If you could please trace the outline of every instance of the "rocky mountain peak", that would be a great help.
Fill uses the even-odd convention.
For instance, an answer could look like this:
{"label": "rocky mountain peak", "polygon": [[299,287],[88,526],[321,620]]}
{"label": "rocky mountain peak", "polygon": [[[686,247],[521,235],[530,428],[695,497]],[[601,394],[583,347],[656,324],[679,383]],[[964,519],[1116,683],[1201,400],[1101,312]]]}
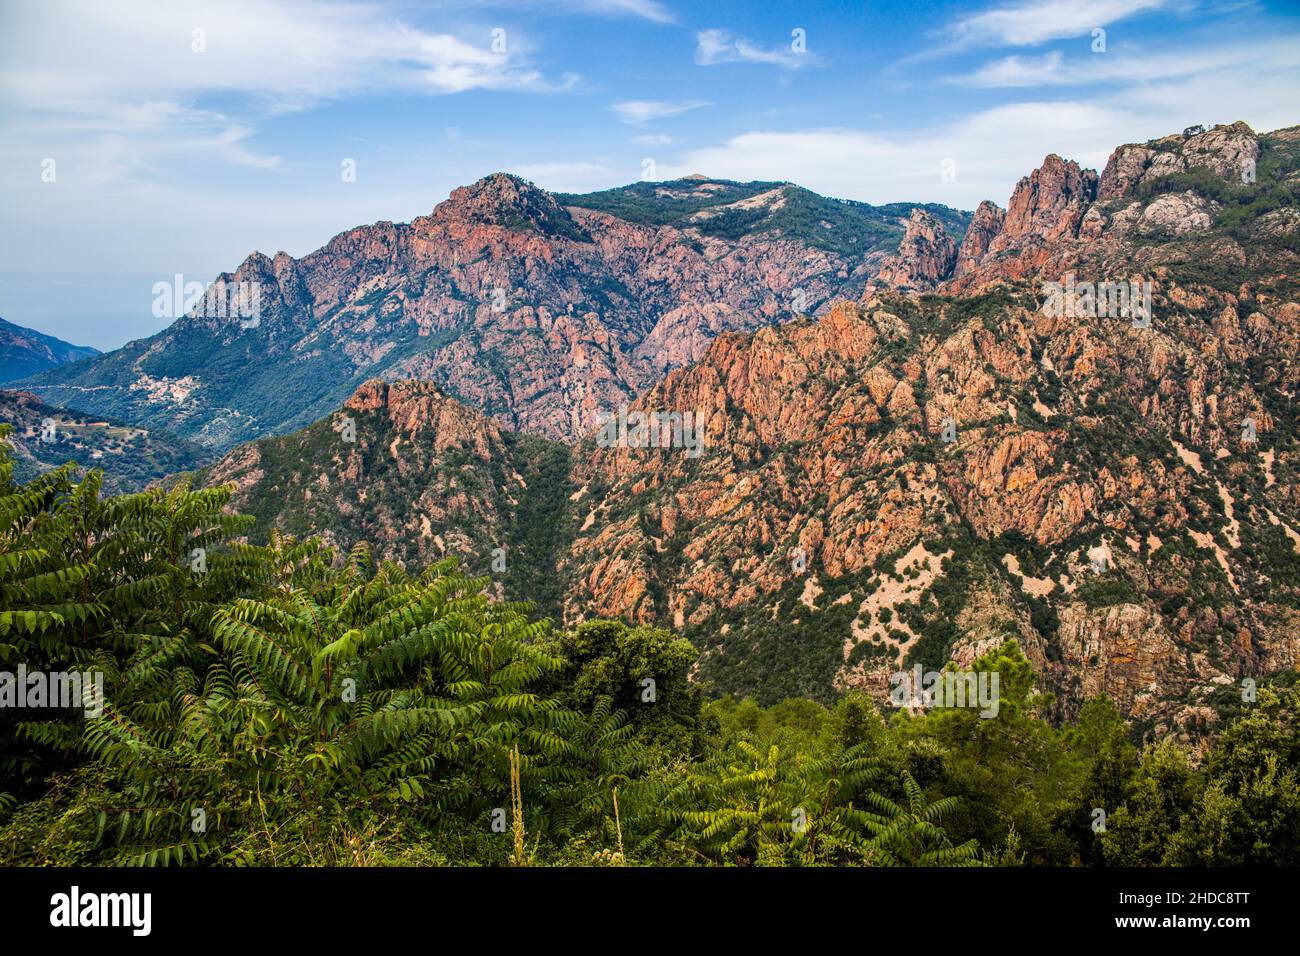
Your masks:
{"label": "rocky mountain peak", "polygon": [[229,277],[234,281],[267,281],[274,282],[276,271],[276,262],[261,252],[254,249]]}
{"label": "rocky mountain peak", "polygon": [[[1156,261],[1182,263],[1205,255],[1207,263],[1229,261],[1288,284],[1295,267],[1271,240],[1293,235],[1300,218],[1290,209],[1268,213],[1261,201],[1253,209],[1243,204],[1250,193],[1289,206],[1290,197],[1282,183],[1285,173],[1294,169],[1297,153],[1284,129],[1258,136],[1243,122],[1204,128],[1197,126],[1144,143],[1117,147],[1100,176],[1052,154],[1037,171],[1019,182],[999,231],[979,254],[993,213],[982,206],[967,234],[966,247],[946,288],[957,291],[976,288],[998,280],[1062,276],[1071,270],[1103,275],[1121,274],[1139,261],[1149,272]],[[1267,147],[1271,160],[1256,182],[1255,164]]]}
{"label": "rocky mountain peak", "polygon": [[978,207],[958,250],[954,274],[959,276],[972,269],[986,254],[994,239],[1002,229],[1006,218],[1006,211],[991,201],[985,200]]}
{"label": "rocky mountain peak", "polygon": [[386,408],[388,404],[388,397],[391,384],[383,379],[371,379],[364,382],[345,403],[343,407],[360,411],[372,411]]}
{"label": "rocky mountain peak", "polygon": [[468,408],[447,394],[436,383],[425,380],[404,380],[391,382],[376,378],[363,382],[344,405],[344,409],[362,413],[377,412],[399,433],[410,436],[418,434],[430,442],[435,453],[454,446],[472,448],[486,458],[492,449],[500,445],[502,438],[500,427],[478,411]]}
{"label": "rocky mountain peak", "polygon": [[1116,148],[1110,157],[1101,176],[1098,192],[1099,199],[1130,196],[1143,182],[1195,168],[1204,168],[1229,181],[1242,182],[1253,174],[1253,165],[1261,152],[1258,137],[1245,122],[1217,125],[1208,130],[1171,135],[1143,144],[1126,144]]}
{"label": "rocky mountain peak", "polygon": [[[298,261],[284,251],[277,252],[273,259],[258,251],[252,251],[233,273],[222,273],[216,277],[202,304],[197,307],[196,320],[205,324],[221,324],[230,319],[239,319],[242,323],[256,318],[255,327],[260,327],[265,319],[268,328],[296,310],[300,310],[309,299],[309,294],[301,274]],[[252,297],[248,287],[256,287],[256,298]]]}
{"label": "rocky mountain peak", "polygon": [[549,198],[549,194],[532,183],[516,175],[502,172],[497,172],[485,176],[473,183],[456,189],[451,195],[453,200],[464,202],[481,201],[505,205],[544,202]]}
{"label": "rocky mountain peak", "polygon": [[512,174],[494,173],[472,184],[455,189],[448,199],[436,207],[432,216],[434,222],[443,224],[462,222],[499,227],[514,231],[537,231],[545,234],[573,232],[579,230],[566,210],[560,206],[553,196],[530,182]]}
{"label": "rocky mountain peak", "polygon": [[1073,160],[1068,161],[1055,154],[1049,154],[1039,168],[1018,183],[1009,202],[1002,231],[991,247],[991,251],[999,251],[1029,239],[1039,239],[1050,242],[1077,235],[1080,223],[1090,203],[1096,198],[1098,177],[1096,171],[1083,169]]}

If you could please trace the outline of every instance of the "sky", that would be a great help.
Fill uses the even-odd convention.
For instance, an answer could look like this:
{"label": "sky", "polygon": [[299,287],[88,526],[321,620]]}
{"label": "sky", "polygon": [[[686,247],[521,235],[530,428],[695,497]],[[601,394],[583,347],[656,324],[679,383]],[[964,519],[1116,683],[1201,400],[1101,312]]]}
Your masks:
{"label": "sky", "polygon": [[903,0],[832,2],[637,0],[525,0],[422,2],[267,0],[0,1],[0,317],[101,350],[156,332],[171,320],[152,315],[154,282],[205,281],[234,268],[253,250],[304,256],[352,225],[425,215],[453,189],[496,171],[514,172],[554,191],[585,191],[685,175],[792,181],[827,195],[871,202],[939,202],[971,210],[984,198],[1005,205],[1017,181],[1053,152],[1099,170],[1115,145],[1240,118],[1261,132],[1300,123],[1300,3],[1241,0],[995,0],[986,3]]}

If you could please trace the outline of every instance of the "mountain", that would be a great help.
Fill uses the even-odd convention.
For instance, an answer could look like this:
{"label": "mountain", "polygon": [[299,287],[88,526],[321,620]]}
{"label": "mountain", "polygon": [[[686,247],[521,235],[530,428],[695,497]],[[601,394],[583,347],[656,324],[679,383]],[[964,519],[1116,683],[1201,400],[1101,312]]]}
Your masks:
{"label": "mountain", "polygon": [[[716,336],[824,311],[834,299],[859,295],[885,255],[901,241],[911,206],[875,207],[829,200],[785,184],[730,184],[716,181],[634,186],[589,197],[556,197],[514,176],[497,174],[456,191],[430,214],[405,225],[384,222],[349,230],[305,258],[254,253],[234,272],[220,276],[204,300],[165,331],[71,369],[49,370],[21,384],[50,401],[169,430],[219,451],[251,438],[301,428],[327,415],[369,378],[429,380],[509,428],[570,442],[594,426],[598,413],[633,398],[665,373],[699,358]],[[226,307],[233,288],[259,304],[256,318]],[[941,207],[928,207],[959,234],[967,216]]]}
{"label": "mountain", "polygon": [[[962,298],[883,295],[863,304],[842,304],[820,319],[722,337],[696,366],[674,372],[633,405],[633,410],[692,410],[703,425],[705,453],[694,459],[681,449],[581,446],[574,456],[576,537],[562,566],[569,620],[605,615],[674,625],[705,651],[698,676],[724,690],[772,701],[798,695],[827,699],[837,688],[860,686],[884,696],[888,674],[904,666],[967,662],[1008,636],[1016,636],[1071,714],[1083,699],[1104,691],[1140,721],[1193,720],[1195,700],[1240,677],[1292,667],[1300,647],[1300,499],[1297,495],[1296,389],[1300,305],[1230,302],[1203,289],[1171,285],[1151,330],[1133,330],[1128,323],[1052,318],[1040,313],[1032,287],[1002,288]],[[1242,419],[1257,423],[1256,441],[1243,439]]]}
{"label": "mountain", "polygon": [[[1295,128],[1258,137],[1242,123],[1117,149],[1101,175],[1053,156],[1018,185],[1006,210],[983,203],[960,244],[922,210],[857,303],[841,303],[819,319],[720,337],[697,364],[671,373],[630,407],[632,412],[693,412],[703,424],[705,452],[694,458],[678,448],[601,447],[589,439],[574,454],[576,536],[562,566],[569,620],[602,614],[672,624],[705,650],[698,676],[717,688],[774,702],[789,696],[827,697],[849,685],[885,694],[888,674],[901,666],[967,662],[1008,635],[1018,638],[1067,713],[1102,691],[1145,727],[1178,734],[1206,717],[1205,700],[1243,677],[1292,668],[1300,658],[1300,499],[1296,393],[1300,383],[1300,309],[1296,289],[1300,153]],[[1148,323],[1071,298],[1054,310],[1045,283],[1143,281],[1152,299]]]}
{"label": "mountain", "polygon": [[[295,534],[318,531],[345,547],[366,539],[384,555],[418,565],[451,554],[496,579],[499,596],[532,600],[571,623],[603,615],[675,627],[703,651],[696,678],[716,690],[773,702],[798,695],[825,700],[852,686],[883,696],[896,669],[969,662],[1010,636],[1019,640],[1065,718],[1103,692],[1147,733],[1194,735],[1240,679],[1288,670],[1300,662],[1300,459],[1296,398],[1300,383],[1300,308],[1296,288],[1297,130],[1262,135],[1236,124],[1117,149],[1101,174],[1052,156],[1018,184],[1006,208],[983,202],[959,239],[932,210],[911,208],[894,249],[874,252],[850,294],[816,316],[717,332],[633,399],[621,390],[603,393],[617,417],[564,444],[506,428],[440,382],[370,380],[309,428],[237,447],[200,476],[204,484],[236,483],[236,507]],[[506,177],[438,211],[476,242],[539,242],[573,257],[601,242],[626,252],[644,224],[559,202]],[[640,203],[628,216],[687,219],[712,206],[689,191],[716,182],[699,177],[652,196],[639,187],[602,196],[600,204]],[[758,244],[792,241],[748,235],[715,249],[733,266]],[[632,284],[663,263],[654,256],[624,264]],[[1122,282],[1132,294],[1116,313],[1104,289]],[[724,207],[770,193],[718,190]],[[686,233],[661,223],[656,232],[676,250]],[[355,443],[340,440],[344,416],[355,426]],[[504,573],[492,569],[493,548],[507,559]],[[540,284],[557,275],[538,261]]]}
{"label": "mountain", "polygon": [[19,481],[30,480],[45,471],[71,461],[85,468],[101,468],[104,473],[103,486],[107,492],[119,493],[139,490],[151,483],[201,464],[211,456],[200,446],[166,433],[147,430],[117,421],[49,405],[31,393],[0,389],[0,423],[12,424],[13,430],[6,440],[14,449],[16,458],[15,475]]}
{"label": "mountain", "polygon": [[59,339],[14,324],[0,318],[0,382],[8,382],[34,374],[59,365],[98,355],[99,351],[90,347],[72,345]]}
{"label": "mountain", "polygon": [[198,485],[234,485],[232,508],[257,519],[250,538],[263,543],[272,527],[296,535],[318,534],[345,553],[360,541],[368,542],[378,556],[418,569],[453,555],[469,573],[493,575],[503,597],[534,602],[541,612],[558,615],[560,590],[553,571],[565,506],[569,449],[542,437],[507,431],[486,416],[451,399],[435,383],[420,381],[385,382],[377,379],[364,383],[336,412],[309,427],[283,436],[269,437],[241,446],[195,476]]}

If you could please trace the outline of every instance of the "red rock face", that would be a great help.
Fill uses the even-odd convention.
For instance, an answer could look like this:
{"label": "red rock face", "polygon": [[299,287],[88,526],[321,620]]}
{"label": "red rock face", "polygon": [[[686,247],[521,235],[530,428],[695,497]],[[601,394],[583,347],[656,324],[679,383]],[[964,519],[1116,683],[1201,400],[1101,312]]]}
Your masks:
{"label": "red rock face", "polygon": [[[1233,123],[1188,136],[1173,135],[1144,144],[1126,144],[1115,149],[1100,176],[1052,154],[1041,167],[1018,184],[1001,225],[985,240],[995,218],[991,203],[977,211],[952,276],[943,286],[952,292],[975,289],[993,282],[1037,277],[1056,282],[1072,271],[1087,281],[1117,280],[1150,273],[1161,264],[1232,261],[1270,279],[1294,274],[1296,256],[1271,241],[1243,244],[1238,237],[1214,229],[1219,203],[1188,190],[1163,192],[1148,187],[1162,177],[1199,168],[1235,187],[1254,176],[1254,165],[1261,153],[1259,138],[1245,123]],[[1274,232],[1300,241],[1300,217],[1284,213],[1260,225],[1260,240],[1276,240]],[[1293,128],[1270,134],[1285,149],[1298,138]]]}
{"label": "red rock face", "polygon": [[1119,147],[1112,153],[1100,178],[1098,195],[1102,200],[1130,196],[1141,184],[1169,174],[1183,172],[1196,167],[1207,169],[1229,182],[1244,184],[1261,152],[1258,138],[1246,123],[1238,122],[1230,125],[1216,127],[1193,136],[1173,135],[1145,144],[1130,144]]}
{"label": "red rock face", "polygon": [[420,433],[436,454],[451,448],[471,449],[483,460],[489,460],[502,443],[502,430],[491,420],[450,398],[438,387],[426,381],[399,381],[390,383],[382,380],[372,380],[363,384],[345,404],[344,409],[379,412],[387,421],[389,428],[400,435],[410,436]]}
{"label": "red rock face", "polygon": [[[1262,448],[1240,442],[1240,420],[1274,423],[1258,396],[1291,393],[1300,380],[1293,305],[1245,305],[1230,295],[1194,291],[1169,280],[1161,293],[1187,311],[1148,334],[1103,319],[1057,320],[1038,313],[1031,285],[990,293],[938,337],[928,332],[959,299],[880,296],[860,306],[839,305],[818,321],[721,337],[695,366],[673,372],[633,405],[639,409],[695,410],[704,424],[704,454],[695,460],[671,449],[578,447],[573,466],[575,539],[562,565],[569,620],[605,614],[678,626],[706,647],[703,676],[717,680],[742,637],[772,620],[826,621],[844,641],[836,682],[884,692],[886,675],[913,647],[920,633],[899,620],[905,606],[916,605],[927,623],[941,613],[932,595],[957,568],[942,564],[955,528],[968,528],[978,541],[1028,540],[1027,550],[997,543],[986,566],[962,557],[963,592],[952,614],[964,634],[948,653],[967,660],[998,633],[1015,635],[1070,711],[1088,696],[1106,692],[1131,713],[1174,728],[1189,696],[1256,670],[1292,666],[1299,646],[1289,631],[1300,619],[1265,596],[1275,572],[1233,545],[1260,534],[1300,556],[1300,534],[1283,544],[1284,527],[1300,528],[1295,484],[1264,486]],[[1135,586],[1124,599],[1101,601],[1091,553],[1100,548]],[[1258,355],[1287,354],[1276,383],[1245,382],[1236,373]],[[1231,633],[1183,603],[1210,578],[1218,582],[1198,598],[1232,617]],[[1054,609],[1060,624],[1045,634],[1031,623],[1031,597]],[[946,419],[957,427],[951,447],[940,439]],[[806,571],[789,561],[796,548],[807,553]],[[880,648],[861,661],[852,655],[858,646]],[[1218,649],[1187,657],[1192,646]],[[923,321],[902,320],[920,307]],[[1175,450],[1201,448],[1199,459]]]}
{"label": "red rock face", "polygon": [[[673,373],[641,399],[646,407],[699,408],[707,424],[707,449],[701,460],[631,449],[595,449],[574,459],[576,537],[565,564],[570,619],[605,613],[678,626],[707,648],[701,677],[732,682],[772,653],[765,630],[771,621],[830,626],[845,642],[836,682],[884,694],[887,673],[914,648],[947,574],[941,556],[958,526],[985,542],[1029,540],[1028,551],[999,543],[985,572],[965,563],[963,601],[943,613],[962,630],[947,654],[968,661],[998,632],[1015,634],[1068,710],[1102,692],[1161,732],[1179,734],[1201,697],[1241,677],[1297,665],[1300,580],[1282,568],[1300,556],[1300,494],[1292,477],[1278,479],[1278,461],[1300,462],[1280,433],[1253,444],[1242,440],[1242,421],[1277,430],[1273,408],[1293,408],[1300,381],[1299,243],[1278,243],[1300,218],[1270,214],[1234,234],[1217,227],[1218,203],[1192,190],[1147,189],[1159,172],[1204,167],[1231,180],[1240,163],[1260,152],[1253,134],[1236,126],[1116,150],[1104,179],[1056,156],[1020,183],[1005,215],[991,203],[981,204],[938,297],[897,299],[877,288],[888,280],[913,291],[936,273],[933,235],[919,216],[898,256],[887,258],[859,308],[837,307],[816,323],[720,338],[696,365]],[[1144,331],[1106,314],[1076,317],[1043,314],[1039,286],[1068,272],[1085,281],[1144,278],[1154,286],[1154,322]],[[1125,596],[1100,600],[1095,554],[1132,584]],[[1199,278],[1222,263],[1253,278],[1244,284]],[[1055,623],[1045,632],[1026,616],[1031,600],[1053,609]],[[1297,128],[1270,134],[1279,150],[1300,144]],[[938,439],[947,420],[956,424],[953,448]],[[806,553],[803,572],[788,556]]]}
{"label": "red rock face", "polygon": [[1051,242],[1076,236],[1084,214],[1096,195],[1097,174],[1091,170],[1081,170],[1076,162],[1063,160],[1055,154],[1050,154],[1039,169],[1020,181],[1011,197],[1002,228],[989,247],[989,252],[996,253],[1038,242]]}
{"label": "red rock face", "polygon": [[1041,167],[1018,182],[1004,215],[999,216],[990,202],[983,215],[979,231],[975,232],[948,285],[958,289],[973,288],[997,278],[1015,279],[1050,271],[1048,266],[1064,244],[1077,237],[1095,197],[1097,174],[1053,154],[1048,156]]}
{"label": "red rock face", "polygon": [[920,290],[932,289],[952,272],[957,256],[956,245],[938,220],[923,209],[918,208],[913,210],[897,254],[886,257],[878,274],[873,281],[873,286]]}
{"label": "red rock face", "polygon": [[994,238],[1002,231],[1006,215],[1005,211],[992,202],[985,200],[978,207],[957,253],[954,275],[959,276],[972,270],[987,254]]}

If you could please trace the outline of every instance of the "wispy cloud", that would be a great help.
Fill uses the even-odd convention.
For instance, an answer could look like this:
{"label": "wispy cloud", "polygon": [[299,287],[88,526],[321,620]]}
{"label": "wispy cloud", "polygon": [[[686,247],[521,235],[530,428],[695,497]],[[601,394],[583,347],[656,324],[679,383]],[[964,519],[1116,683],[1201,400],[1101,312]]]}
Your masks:
{"label": "wispy cloud", "polygon": [[579,12],[611,16],[629,16],[663,24],[676,23],[676,18],[667,6],[655,0],[545,0],[548,7],[573,10]]}
{"label": "wispy cloud", "polygon": [[186,6],[158,0],[141,0],[128,5],[71,3],[67,0],[51,0],[7,24],[0,70],[0,83],[19,104],[68,111],[89,103],[140,97],[177,98],[188,94],[225,92],[255,96],[275,106],[287,108],[367,91],[397,90],[442,94],[478,89],[547,89],[549,81],[526,63],[523,38],[506,34],[474,36],[419,30],[393,18],[378,4],[305,3],[301,0],[231,0],[208,8],[196,17]]}
{"label": "wispy cloud", "polygon": [[1177,0],[1029,0],[1022,2],[1004,5],[959,19],[947,29],[955,47],[984,46],[1031,46],[1053,40],[1080,36],[1133,16],[1173,5]]}
{"label": "wispy cloud", "polygon": [[[818,129],[749,132],[659,163],[656,171],[664,180],[700,170],[712,176],[744,180],[791,180],[826,194],[873,202],[936,201],[971,209],[984,198],[1005,204],[1016,182],[1053,152],[1100,170],[1113,148],[1125,142],[1142,142],[1192,125],[1243,120],[1262,132],[1296,124],[1294,78],[1300,47],[1289,37],[1251,48],[1186,50],[1181,67],[1174,57],[1097,58],[1097,69],[1128,75],[1134,82],[1120,83],[1104,92],[1051,101],[1010,103],[923,127],[890,130]],[[942,176],[945,159],[955,163],[956,179]],[[1022,61],[1018,69],[1029,73],[1030,65]],[[1050,59],[1037,62],[1050,72]]]}
{"label": "wispy cloud", "polygon": [[1028,56],[1012,55],[986,64],[973,73],[950,78],[950,82],[968,86],[992,88],[1007,87],[1027,87],[1051,84],[1059,81],[1062,75],[1061,66],[1064,55],[1059,51],[1053,51],[1041,56]]}
{"label": "wispy cloud", "polygon": [[1256,75],[1300,70],[1300,36],[1291,35],[1260,43],[1204,46],[1195,48],[1182,47],[1173,52],[1147,49],[1130,49],[1105,55],[1084,55],[1067,59],[1058,50],[1039,56],[1010,56],[993,61],[973,72],[948,78],[950,83],[983,88],[1024,88],[1048,86],[1079,86],[1097,84],[1139,84],[1197,76],[1207,76],[1224,70],[1247,69]]}
{"label": "wispy cloud", "polygon": [[[790,131],[756,131],[733,137],[716,146],[691,151],[673,163],[659,163],[658,174],[666,179],[699,171],[711,176],[741,180],[790,180],[824,194],[879,203],[898,201],[937,201],[970,209],[987,197],[1004,205],[1016,181],[1050,152],[1062,152],[1094,165],[1104,161],[1112,139],[1132,119],[1091,103],[1027,104],[998,108],[946,124],[915,130],[869,131],[839,128]],[[944,181],[944,161],[953,160],[957,173],[955,181]]]}
{"label": "wispy cloud", "polygon": [[105,104],[93,114],[50,114],[0,122],[0,132],[12,152],[19,155],[41,146],[41,155],[55,158],[66,182],[92,187],[149,180],[156,177],[169,164],[189,154],[242,167],[273,169],[281,165],[281,157],[253,149],[254,129],[219,112],[199,109],[169,101],[151,101],[138,104]]}
{"label": "wispy cloud", "polygon": [[643,125],[650,122],[682,114],[688,111],[710,105],[706,102],[694,101],[669,102],[637,100],[613,103],[610,108],[623,122],[635,125]]}
{"label": "wispy cloud", "polygon": [[803,47],[796,49],[794,40],[789,44],[765,48],[746,39],[737,37],[722,29],[712,28],[697,32],[695,62],[700,65],[708,66],[726,63],[745,62],[775,65],[788,69],[796,69],[808,65],[813,59],[811,54]]}
{"label": "wispy cloud", "polygon": [[665,145],[670,144],[674,141],[671,136],[661,133],[643,134],[633,137],[632,142],[638,145]]}

